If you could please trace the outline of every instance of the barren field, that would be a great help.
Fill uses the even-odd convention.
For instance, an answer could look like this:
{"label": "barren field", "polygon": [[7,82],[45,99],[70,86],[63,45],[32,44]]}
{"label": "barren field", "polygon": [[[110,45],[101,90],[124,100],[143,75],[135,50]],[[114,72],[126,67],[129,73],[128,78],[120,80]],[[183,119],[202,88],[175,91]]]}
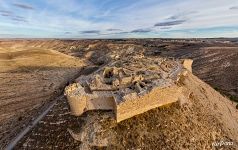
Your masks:
{"label": "barren field", "polygon": [[179,48],[172,49],[163,53],[167,56],[170,56],[180,58],[190,58],[194,60],[193,66],[194,74],[196,75],[203,80],[211,85],[217,90],[226,95],[234,101],[238,102],[238,73],[237,75],[238,69],[238,46],[233,44],[227,45],[228,44],[224,45],[217,46],[213,45],[201,46],[200,45],[196,47],[192,46],[186,46]]}
{"label": "barren field", "polygon": [[[11,40],[0,40],[0,140],[1,148],[4,148],[8,142],[38,114],[38,112],[48,105],[50,101],[54,100],[61,95],[66,85],[71,82],[82,74],[89,74],[102,65],[112,62],[117,56],[124,57],[129,53],[142,53],[147,57],[154,57],[159,56],[179,58],[191,58],[194,60],[193,67],[193,74],[209,84],[218,91],[237,102],[238,91],[238,41],[224,42],[226,40],[188,40],[142,39],[141,40],[131,39],[127,40]],[[184,105],[177,103],[164,108],[157,108],[117,124],[109,117],[112,112],[108,111],[94,111],[86,113],[81,117],[75,117],[70,115],[68,104],[65,98],[61,98],[53,108],[39,124],[18,143],[16,149],[31,149],[35,148],[52,149],[62,148],[67,149],[82,148],[80,149],[93,148],[101,148],[96,146],[95,141],[91,141],[89,131],[94,132],[94,126],[102,126],[103,134],[95,137],[99,140],[106,136],[112,139],[109,144],[105,149],[178,149],[184,148],[207,149],[211,149],[211,143],[218,140],[234,141],[235,146],[227,149],[237,149],[237,144],[238,130],[235,129],[238,123],[237,112],[235,108],[236,102],[232,102],[222,96],[208,85],[199,80],[196,76],[191,75],[188,79],[183,82],[183,87],[191,90],[192,95],[188,98],[189,100],[188,104]],[[85,133],[84,140],[80,142],[74,139],[69,133],[69,129]],[[88,148],[86,145],[92,145]]]}
{"label": "barren field", "polygon": [[7,135],[11,136],[13,134],[17,133],[22,126],[20,126],[28,123],[28,122],[34,115],[41,106],[46,103],[46,104],[57,96],[61,94],[62,90],[69,80],[79,73],[80,69],[84,64],[83,59],[80,60],[53,50],[33,47],[28,47],[24,44],[16,44],[9,42],[1,42],[0,45],[1,49],[0,50],[0,98],[0,131],[1,135],[0,136],[1,142],[4,142],[5,140],[9,140]]}

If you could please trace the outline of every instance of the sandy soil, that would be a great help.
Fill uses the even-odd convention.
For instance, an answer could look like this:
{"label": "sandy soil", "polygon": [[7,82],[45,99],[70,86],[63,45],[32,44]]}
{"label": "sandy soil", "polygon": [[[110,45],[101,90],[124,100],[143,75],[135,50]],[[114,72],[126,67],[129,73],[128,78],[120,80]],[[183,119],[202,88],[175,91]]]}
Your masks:
{"label": "sandy soil", "polygon": [[83,60],[78,59],[61,53],[53,50],[47,50],[39,48],[27,47],[27,45],[23,44],[10,45],[9,43],[1,43],[0,46],[0,92],[0,139],[1,139],[0,143],[3,143],[8,140],[14,134],[18,132],[21,127],[25,124],[34,116],[35,110],[39,109],[42,105],[48,102],[61,93],[64,87],[70,79],[74,78],[79,72],[81,68],[84,64]]}
{"label": "sandy soil", "polygon": [[[111,58],[116,56],[115,54],[121,55],[128,51],[143,52],[147,56],[163,55],[168,57],[172,56],[178,58],[194,58],[194,63],[193,70],[196,75],[214,87],[222,90],[226,94],[237,95],[237,59],[237,43],[226,43],[210,41],[186,41],[156,40],[140,40],[133,39],[129,40],[84,40],[80,41],[72,40],[34,40],[0,41],[0,140],[1,148],[24,126],[35,116],[38,110],[59,95],[69,81],[79,75],[82,66],[90,66],[82,71],[86,74],[90,73],[100,65],[109,62]],[[32,149],[36,148],[51,149],[73,149],[81,147],[83,149],[88,148],[87,145],[94,149],[99,147],[95,145],[108,143],[108,146],[101,146],[106,149],[180,149],[216,149],[210,145],[215,141],[230,141],[237,142],[237,111],[234,104],[223,97],[209,86],[193,76],[189,80],[185,81],[183,86],[191,88],[193,94],[189,98],[189,103],[185,105],[181,105],[177,103],[169,107],[154,109],[148,112],[117,124],[109,117],[112,112],[103,112],[99,111],[86,113],[81,117],[74,117],[69,114],[68,106],[65,99],[60,100],[47,116],[17,145],[16,149]],[[79,142],[73,139],[67,129],[71,129],[75,132],[81,132],[85,133],[83,142]],[[97,133],[92,141],[89,131]],[[223,148],[226,149],[237,149],[237,145]],[[95,129],[95,125],[100,127],[100,133]],[[109,143],[102,139],[111,138]],[[190,86],[193,82],[194,86]]]}
{"label": "sandy soil", "polygon": [[[142,114],[121,122],[118,125],[112,117],[112,112],[108,111],[94,111],[85,113],[82,117],[75,117],[70,115],[68,104],[65,99],[62,99],[42,121],[38,124],[36,128],[23,139],[15,149],[29,149],[33,148],[50,149],[55,149],[59,148],[66,149],[97,149],[101,148],[106,149],[187,149],[230,149],[234,150],[238,148],[238,116],[238,112],[228,100],[222,96],[216,91],[193,75],[191,75],[180,84],[180,85],[191,92],[187,102],[182,105],[179,102],[169,106],[154,109]],[[221,141],[228,142],[233,142],[233,145],[229,146],[213,147],[212,143]],[[81,139],[81,142],[73,139],[69,133],[69,128],[76,134],[75,139]],[[78,137],[79,132],[82,136]]]}

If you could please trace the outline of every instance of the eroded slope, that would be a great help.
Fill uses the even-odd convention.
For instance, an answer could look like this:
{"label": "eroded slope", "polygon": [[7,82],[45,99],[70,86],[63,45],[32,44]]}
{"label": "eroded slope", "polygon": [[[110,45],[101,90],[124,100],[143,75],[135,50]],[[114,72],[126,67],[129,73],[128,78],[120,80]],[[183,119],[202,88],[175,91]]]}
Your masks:
{"label": "eroded slope", "polygon": [[[185,93],[190,93],[186,101],[181,101],[170,106],[154,109],[142,114],[118,123],[113,118],[113,113],[109,111],[98,111],[88,112],[80,117],[71,116],[65,99],[59,102],[52,110],[39,124],[34,130],[30,133],[18,144],[17,148],[28,149],[35,147],[38,148],[56,148],[60,147],[66,149],[78,148],[85,149],[93,149],[103,147],[106,149],[189,149],[216,149],[212,145],[212,143],[221,141],[228,142],[233,142],[233,146],[224,146],[221,148],[237,150],[238,142],[237,136],[238,118],[237,111],[232,105],[230,101],[222,96],[216,91],[193,75],[189,73],[186,78],[181,79],[180,86],[184,88]],[[72,136],[69,134],[73,132]]]}
{"label": "eroded slope", "polygon": [[61,93],[64,87],[70,79],[74,78],[74,76],[78,74],[82,66],[85,66],[84,61],[61,53],[56,51],[37,48],[31,47],[27,47],[27,45],[19,46],[16,45],[15,47],[11,46],[1,45],[0,58],[0,119],[0,133],[1,145],[7,141],[14,134],[18,133],[20,128],[25,124],[26,125],[31,118],[34,117],[34,113],[44,104],[47,103]]}

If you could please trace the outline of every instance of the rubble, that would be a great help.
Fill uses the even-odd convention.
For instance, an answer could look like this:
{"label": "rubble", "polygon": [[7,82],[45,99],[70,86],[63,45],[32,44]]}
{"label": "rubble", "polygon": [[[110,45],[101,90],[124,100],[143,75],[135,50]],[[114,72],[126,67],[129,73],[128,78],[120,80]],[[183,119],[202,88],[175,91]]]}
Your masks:
{"label": "rubble", "polygon": [[115,114],[115,118],[117,122],[130,118],[154,108],[176,102],[181,94],[182,89],[175,84],[179,79],[181,74],[182,75],[187,72],[183,69],[188,68],[192,61],[184,59],[183,64],[179,61],[160,57],[152,58],[145,58],[140,55],[132,55],[114,62],[100,69],[94,73],[87,76],[81,76],[76,80],[77,82],[70,85],[65,89],[65,94],[68,100],[71,110],[72,115],[79,116],[85,112],[91,110],[113,110]]}

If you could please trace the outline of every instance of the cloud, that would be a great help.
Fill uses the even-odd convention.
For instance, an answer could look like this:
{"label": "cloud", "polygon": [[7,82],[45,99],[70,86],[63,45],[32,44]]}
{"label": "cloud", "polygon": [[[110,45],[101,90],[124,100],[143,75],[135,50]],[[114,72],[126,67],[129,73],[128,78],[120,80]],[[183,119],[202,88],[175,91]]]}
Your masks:
{"label": "cloud", "polygon": [[11,14],[3,13],[1,13],[1,16],[7,17],[11,16]]}
{"label": "cloud", "polygon": [[234,6],[232,7],[228,8],[231,10],[238,10],[238,6]]}
{"label": "cloud", "polygon": [[19,8],[24,9],[33,10],[35,8],[30,5],[21,3],[13,3],[13,5]]}
{"label": "cloud", "polygon": [[167,21],[159,23],[157,23],[154,25],[155,27],[160,26],[160,27],[167,26],[173,26],[182,24],[187,21],[185,20],[176,20],[172,21]]}
{"label": "cloud", "polygon": [[0,10],[0,13],[9,14],[13,14],[13,12],[5,10]]}
{"label": "cloud", "polygon": [[134,29],[136,30],[132,30],[131,33],[146,33],[151,32],[151,29]]}
{"label": "cloud", "polygon": [[11,19],[11,20],[19,22],[28,22],[24,17],[20,16],[13,16]]}
{"label": "cloud", "polygon": [[14,21],[21,22],[28,22],[28,21],[24,19],[14,18],[10,18]]}
{"label": "cloud", "polygon": [[119,32],[115,34],[127,34],[132,32],[123,31],[125,32]]}
{"label": "cloud", "polygon": [[166,27],[162,27],[159,29],[171,29],[173,27],[169,26],[164,26]]}
{"label": "cloud", "polygon": [[132,32],[123,31],[122,32],[118,32],[104,33],[100,33],[100,35],[114,35],[127,34],[131,33]]}
{"label": "cloud", "polygon": [[70,32],[64,32],[64,34],[73,34]]}
{"label": "cloud", "polygon": [[175,20],[179,18],[181,16],[177,15],[173,15],[168,18],[169,20],[172,19],[170,20]]}
{"label": "cloud", "polygon": [[21,19],[25,19],[25,17],[19,16],[13,16],[16,18]]}
{"label": "cloud", "polygon": [[[185,30],[187,31],[199,28],[207,28],[221,26],[238,26],[237,13],[233,13],[238,9],[238,0],[204,0],[198,1],[194,0],[178,1],[168,0],[170,1],[154,0],[150,0],[146,1],[142,0],[135,1],[135,0],[128,1],[124,0],[118,1],[112,0],[108,0],[98,3],[97,0],[80,0],[82,1],[74,0],[54,0],[34,1],[24,0],[20,1],[14,0],[0,0],[0,33],[12,33],[12,35],[16,34],[23,33],[29,36],[54,37],[61,36],[86,38],[91,37],[153,37],[165,37],[170,33],[175,32],[175,30]],[[197,33],[186,33],[186,35],[193,36],[191,35],[197,36]],[[151,28],[151,33],[143,29]],[[218,29],[213,30],[214,34],[218,33]],[[25,17],[26,18],[14,17],[16,15]],[[226,30],[224,34],[230,32]],[[72,34],[68,34],[67,32],[72,32]],[[208,37],[213,34],[207,34]],[[98,31],[90,31],[92,30],[100,30]],[[234,35],[238,35],[236,31]],[[6,11],[11,11],[11,13]]]}
{"label": "cloud", "polygon": [[5,16],[6,17],[14,15],[13,14],[13,12],[4,10],[0,10],[0,12],[1,16]]}
{"label": "cloud", "polygon": [[170,16],[170,17],[166,19],[171,20],[176,20],[184,18],[188,18],[190,14],[191,15],[198,13],[197,11],[191,11],[189,12],[185,12]]}
{"label": "cloud", "polygon": [[99,34],[101,32],[98,30],[86,30],[84,31],[80,31],[80,33],[85,34]]}
{"label": "cloud", "polygon": [[120,29],[116,29],[110,28],[112,29],[107,29],[107,31],[123,31]]}
{"label": "cloud", "polygon": [[14,21],[23,22],[29,22],[25,19],[26,18],[18,15],[15,15],[13,12],[4,10],[0,10],[1,16],[7,17],[9,19]]}

